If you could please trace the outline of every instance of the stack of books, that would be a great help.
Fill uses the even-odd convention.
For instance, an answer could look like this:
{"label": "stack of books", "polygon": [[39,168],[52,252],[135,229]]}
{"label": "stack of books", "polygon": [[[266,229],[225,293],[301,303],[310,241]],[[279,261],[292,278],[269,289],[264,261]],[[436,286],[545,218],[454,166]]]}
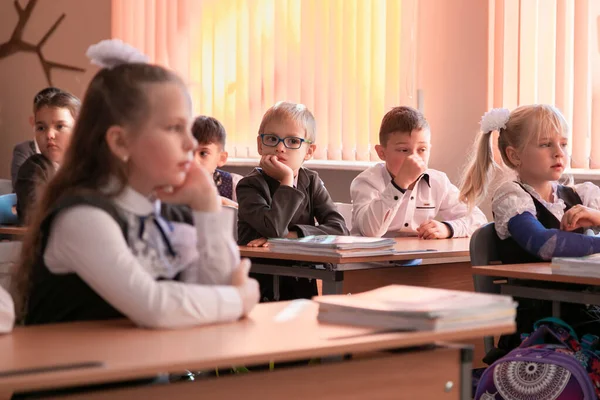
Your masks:
{"label": "stack of books", "polygon": [[507,324],[514,323],[517,303],[509,296],[400,285],[390,285],[381,288],[353,295],[334,295],[318,296],[313,298],[319,305],[318,320],[323,323],[369,327],[378,330],[414,330],[425,331],[483,327],[488,325]]}
{"label": "stack of books", "polygon": [[581,257],[556,257],[552,259],[552,273],[559,275],[566,275],[588,277],[600,277],[600,254],[592,254],[592,255]]}
{"label": "stack of books", "polygon": [[384,238],[375,238],[348,236],[320,235],[318,236],[308,236],[296,239],[269,239],[269,246],[274,252],[295,254],[302,253],[308,253],[317,255],[343,257],[360,257],[369,256],[394,255],[394,247],[396,243],[394,239]]}

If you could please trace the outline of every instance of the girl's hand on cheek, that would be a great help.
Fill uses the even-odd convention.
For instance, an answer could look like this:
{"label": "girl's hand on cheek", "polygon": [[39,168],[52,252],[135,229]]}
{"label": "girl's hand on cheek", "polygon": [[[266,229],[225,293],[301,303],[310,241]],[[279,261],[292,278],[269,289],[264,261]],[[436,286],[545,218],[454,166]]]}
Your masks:
{"label": "girl's hand on cheek", "polygon": [[176,204],[182,204],[189,205],[194,211],[213,212],[221,210],[221,201],[212,177],[204,168],[196,163],[191,163],[190,168],[182,185],[172,188],[161,188],[156,191],[157,198],[164,202]]}

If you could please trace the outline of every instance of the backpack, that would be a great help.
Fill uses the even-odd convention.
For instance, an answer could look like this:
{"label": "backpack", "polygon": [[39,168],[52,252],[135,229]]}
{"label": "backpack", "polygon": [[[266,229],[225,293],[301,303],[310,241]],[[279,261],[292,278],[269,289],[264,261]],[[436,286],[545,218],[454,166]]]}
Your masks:
{"label": "backpack", "polygon": [[482,373],[474,398],[480,400],[593,400],[600,397],[600,358],[594,349],[598,343],[598,336],[585,335],[580,342],[572,328],[558,318],[546,318],[534,323],[534,333],[525,337],[520,346],[496,361]]}

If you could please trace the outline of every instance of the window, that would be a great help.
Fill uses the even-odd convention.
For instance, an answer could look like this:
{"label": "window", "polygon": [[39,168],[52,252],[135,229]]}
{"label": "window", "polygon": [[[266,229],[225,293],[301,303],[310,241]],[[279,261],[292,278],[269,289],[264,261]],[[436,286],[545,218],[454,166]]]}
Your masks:
{"label": "window", "polygon": [[512,109],[521,104],[543,103],[554,104],[562,111],[571,127],[570,147],[572,156],[571,167],[575,169],[600,169],[600,60],[598,36],[598,20],[600,16],[600,2],[593,0],[493,0],[490,4],[489,103],[494,107],[505,107]]}
{"label": "window", "polygon": [[379,124],[384,114],[392,107],[400,104],[416,106],[414,81],[416,73],[416,14],[417,0],[113,0],[113,35],[141,49],[155,62],[175,69],[187,80],[192,95],[195,114],[213,115],[225,125],[228,136],[227,145],[230,156],[238,158],[258,157],[256,150],[257,131],[263,112],[277,101],[287,100],[306,104],[317,120],[317,152],[315,158],[323,160],[363,161],[378,160],[373,146],[378,143]]}

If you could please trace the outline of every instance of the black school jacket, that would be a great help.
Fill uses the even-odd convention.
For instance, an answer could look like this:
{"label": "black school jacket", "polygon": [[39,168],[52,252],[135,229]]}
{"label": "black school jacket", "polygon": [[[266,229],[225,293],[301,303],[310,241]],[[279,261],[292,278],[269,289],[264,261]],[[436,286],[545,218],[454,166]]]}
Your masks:
{"label": "black school jacket", "polygon": [[[244,245],[252,240],[263,237],[268,238],[283,238],[291,231],[295,231],[301,237],[312,235],[348,235],[349,233],[342,216],[338,211],[323,183],[316,172],[303,168],[299,170],[297,180],[297,188],[282,185],[276,180],[265,174],[260,168],[257,168],[238,183],[236,191],[239,205],[238,218],[238,244]],[[315,218],[319,225],[315,227]]]}

